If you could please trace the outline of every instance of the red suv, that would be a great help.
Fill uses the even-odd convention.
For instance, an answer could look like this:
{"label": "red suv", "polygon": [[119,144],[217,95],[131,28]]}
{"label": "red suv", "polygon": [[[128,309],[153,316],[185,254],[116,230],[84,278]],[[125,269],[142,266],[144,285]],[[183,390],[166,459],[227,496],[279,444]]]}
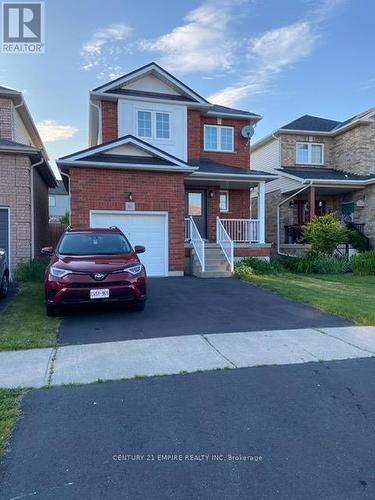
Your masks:
{"label": "red suv", "polygon": [[145,251],[144,246],[135,246],[134,250],[125,236],[118,228],[101,228],[75,229],[69,228],[61,237],[55,250],[51,247],[42,248],[42,254],[52,257],[46,270],[45,279],[46,312],[50,316],[57,315],[61,306],[75,304],[125,301],[131,303],[136,310],[143,310],[146,298],[146,272],[137,255]]}

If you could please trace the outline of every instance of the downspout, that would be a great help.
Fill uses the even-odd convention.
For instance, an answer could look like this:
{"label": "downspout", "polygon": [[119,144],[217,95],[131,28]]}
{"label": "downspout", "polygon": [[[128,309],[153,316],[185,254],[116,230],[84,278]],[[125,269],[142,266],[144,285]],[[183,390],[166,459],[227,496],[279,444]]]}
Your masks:
{"label": "downspout", "polygon": [[30,171],[31,203],[31,257],[33,260],[35,257],[35,236],[34,213],[34,169],[35,167],[40,165],[45,162],[45,160],[42,156],[42,159],[39,161],[33,164],[31,163],[30,167]]}
{"label": "downspout", "polygon": [[305,186],[298,191],[279,203],[277,206],[277,254],[279,255],[288,256],[288,254],[281,252],[280,251],[280,209],[281,205],[282,205],[290,200],[299,194],[312,186],[312,181],[310,181],[310,183]]}
{"label": "downspout", "polygon": [[68,178],[69,186],[68,194],[69,200],[69,226],[71,226],[71,198],[70,181],[70,175],[66,173],[62,172],[61,171],[61,175],[66,177]]}

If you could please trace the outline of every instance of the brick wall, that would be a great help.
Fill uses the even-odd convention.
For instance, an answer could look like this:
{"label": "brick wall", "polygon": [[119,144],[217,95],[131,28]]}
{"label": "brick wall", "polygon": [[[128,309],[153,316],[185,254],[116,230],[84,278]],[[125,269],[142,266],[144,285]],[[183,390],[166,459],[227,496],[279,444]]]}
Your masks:
{"label": "brick wall", "polygon": [[[305,165],[296,164],[296,142],[303,142],[324,143],[324,165],[331,168],[334,168],[334,159],[332,151],[333,141],[332,137],[326,137],[307,135],[281,134],[281,166],[295,166],[302,167]],[[305,166],[311,167],[311,165],[307,165]]]}
{"label": "brick wall", "polygon": [[13,140],[14,138],[13,130],[12,111],[12,103],[11,99],[4,98],[0,98],[0,138],[4,139]]}
{"label": "brick wall", "polygon": [[71,225],[80,227],[89,226],[89,211],[94,209],[101,210],[125,210],[126,192],[132,192],[137,211],[167,211],[169,223],[169,271],[183,271],[184,267],[184,175],[177,173],[159,173],[143,171],[128,171],[104,169],[77,168],[70,171],[71,201]]}
{"label": "brick wall", "polygon": [[105,143],[114,140],[118,138],[118,110],[117,102],[109,101],[101,101],[102,130],[102,142]]}
{"label": "brick wall", "polygon": [[[199,111],[193,110],[188,110],[188,159],[193,160],[202,157],[208,158],[223,164],[249,169],[250,167],[250,150],[247,144],[247,140],[241,136],[241,132],[242,128],[249,124],[249,120],[223,119],[219,124],[219,119],[215,117],[208,117],[201,115]],[[204,151],[204,124],[229,126],[234,127],[234,153]]]}
{"label": "brick wall", "polygon": [[347,172],[361,175],[367,175],[375,173],[375,123],[370,125],[364,125],[358,126],[346,132],[335,137],[333,145],[334,168]]}
{"label": "brick wall", "polygon": [[6,154],[0,153],[0,206],[10,208],[10,241],[11,255],[10,259],[11,269],[14,269],[17,263],[31,258],[31,213],[30,206],[31,202],[30,183],[30,161],[28,157],[23,155]]}

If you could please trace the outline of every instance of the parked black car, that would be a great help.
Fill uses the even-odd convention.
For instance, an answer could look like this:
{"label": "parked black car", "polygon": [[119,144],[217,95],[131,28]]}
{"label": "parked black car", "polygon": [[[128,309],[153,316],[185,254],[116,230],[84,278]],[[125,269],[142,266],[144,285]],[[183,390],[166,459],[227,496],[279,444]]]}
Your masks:
{"label": "parked black car", "polygon": [[7,255],[5,250],[1,248],[0,249],[0,299],[5,297],[7,295],[9,287],[9,271]]}

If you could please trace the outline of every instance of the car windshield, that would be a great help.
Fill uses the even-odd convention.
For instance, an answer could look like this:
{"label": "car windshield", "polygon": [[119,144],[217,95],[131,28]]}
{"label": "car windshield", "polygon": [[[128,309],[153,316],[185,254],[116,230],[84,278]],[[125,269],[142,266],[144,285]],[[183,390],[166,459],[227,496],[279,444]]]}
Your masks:
{"label": "car windshield", "polygon": [[116,233],[67,233],[63,237],[58,249],[58,253],[62,255],[72,255],[76,256],[91,255],[118,255],[127,254],[132,251],[130,244],[124,235]]}

